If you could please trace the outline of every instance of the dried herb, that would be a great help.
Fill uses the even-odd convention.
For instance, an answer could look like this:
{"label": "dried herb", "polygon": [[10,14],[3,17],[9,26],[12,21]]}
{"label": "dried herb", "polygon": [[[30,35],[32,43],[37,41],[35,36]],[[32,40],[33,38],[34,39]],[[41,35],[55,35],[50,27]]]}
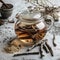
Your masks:
{"label": "dried herb", "polygon": [[52,56],[53,56],[53,52],[51,48],[47,43],[46,41],[45,43],[46,45],[49,50],[49,51],[51,55]]}
{"label": "dried herb", "polygon": [[50,53],[49,52],[46,46],[45,45],[44,43],[43,48],[46,53]]}
{"label": "dried herb", "polygon": [[38,55],[40,53],[38,52],[34,52],[30,53],[28,53],[16,54],[12,56],[14,57],[26,55]]}
{"label": "dried herb", "polygon": [[40,44],[39,49],[40,58],[43,58],[44,57],[42,49],[42,46]]}
{"label": "dried herb", "polygon": [[56,46],[55,41],[54,43],[55,39],[55,34],[53,32],[53,40],[52,38],[53,42],[53,45]]}

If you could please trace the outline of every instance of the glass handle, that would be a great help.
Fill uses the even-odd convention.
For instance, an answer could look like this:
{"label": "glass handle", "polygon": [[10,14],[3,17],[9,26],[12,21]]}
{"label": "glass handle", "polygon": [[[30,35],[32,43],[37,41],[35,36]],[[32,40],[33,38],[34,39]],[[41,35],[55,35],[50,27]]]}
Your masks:
{"label": "glass handle", "polygon": [[49,31],[53,25],[54,21],[54,18],[51,16],[47,17],[51,20],[51,24],[47,29],[47,31]]}

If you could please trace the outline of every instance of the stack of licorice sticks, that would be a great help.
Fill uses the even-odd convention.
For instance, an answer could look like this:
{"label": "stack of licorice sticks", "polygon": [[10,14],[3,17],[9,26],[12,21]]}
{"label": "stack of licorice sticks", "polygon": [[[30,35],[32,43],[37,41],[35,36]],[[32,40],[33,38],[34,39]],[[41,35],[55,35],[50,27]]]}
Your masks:
{"label": "stack of licorice sticks", "polygon": [[[46,52],[46,53],[50,53],[51,55],[52,56],[53,56],[53,52],[51,48],[48,44],[47,41],[42,41],[44,42],[39,43],[28,49],[27,48],[27,52],[32,50],[33,49],[38,46],[39,48],[39,52],[26,53],[20,54],[15,54],[13,57],[21,56],[26,55],[36,55],[40,54],[40,58],[43,58],[44,57],[42,49]],[[42,47],[43,47],[44,48],[42,48]]]}
{"label": "stack of licorice sticks", "polygon": [[53,52],[52,49],[47,42],[47,40],[43,42],[33,46],[33,47],[27,50],[27,51],[31,51],[33,49],[38,46],[39,47],[39,51],[40,57],[41,59],[44,55],[43,54],[42,48],[46,53],[50,53],[51,55],[52,56],[53,56]]}

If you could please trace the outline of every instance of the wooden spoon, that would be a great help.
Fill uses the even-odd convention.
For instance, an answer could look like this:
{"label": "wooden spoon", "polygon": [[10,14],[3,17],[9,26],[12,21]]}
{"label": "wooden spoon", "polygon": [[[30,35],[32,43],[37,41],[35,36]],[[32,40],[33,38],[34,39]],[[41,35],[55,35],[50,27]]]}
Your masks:
{"label": "wooden spoon", "polygon": [[2,2],[3,4],[6,8],[10,8],[9,7],[6,3],[5,5],[5,2],[1,1],[3,0],[0,0],[1,4]]}

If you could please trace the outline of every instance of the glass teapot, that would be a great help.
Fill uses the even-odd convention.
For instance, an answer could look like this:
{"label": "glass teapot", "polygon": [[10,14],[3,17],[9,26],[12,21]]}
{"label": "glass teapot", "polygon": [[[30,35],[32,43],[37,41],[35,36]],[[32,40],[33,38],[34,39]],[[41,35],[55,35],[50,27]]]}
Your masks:
{"label": "glass teapot", "polygon": [[[52,27],[53,23],[53,19],[50,15],[46,15],[44,19],[44,16],[43,18],[40,12],[30,6],[29,8],[28,6],[28,10],[22,12],[17,14],[16,16],[17,20],[15,24],[15,33],[17,34],[17,38],[19,38],[21,42],[24,46],[31,46],[36,43],[42,40],[46,34],[48,30]],[[45,22],[45,19],[49,19],[48,20],[50,19],[51,20],[51,24],[48,28]]]}

